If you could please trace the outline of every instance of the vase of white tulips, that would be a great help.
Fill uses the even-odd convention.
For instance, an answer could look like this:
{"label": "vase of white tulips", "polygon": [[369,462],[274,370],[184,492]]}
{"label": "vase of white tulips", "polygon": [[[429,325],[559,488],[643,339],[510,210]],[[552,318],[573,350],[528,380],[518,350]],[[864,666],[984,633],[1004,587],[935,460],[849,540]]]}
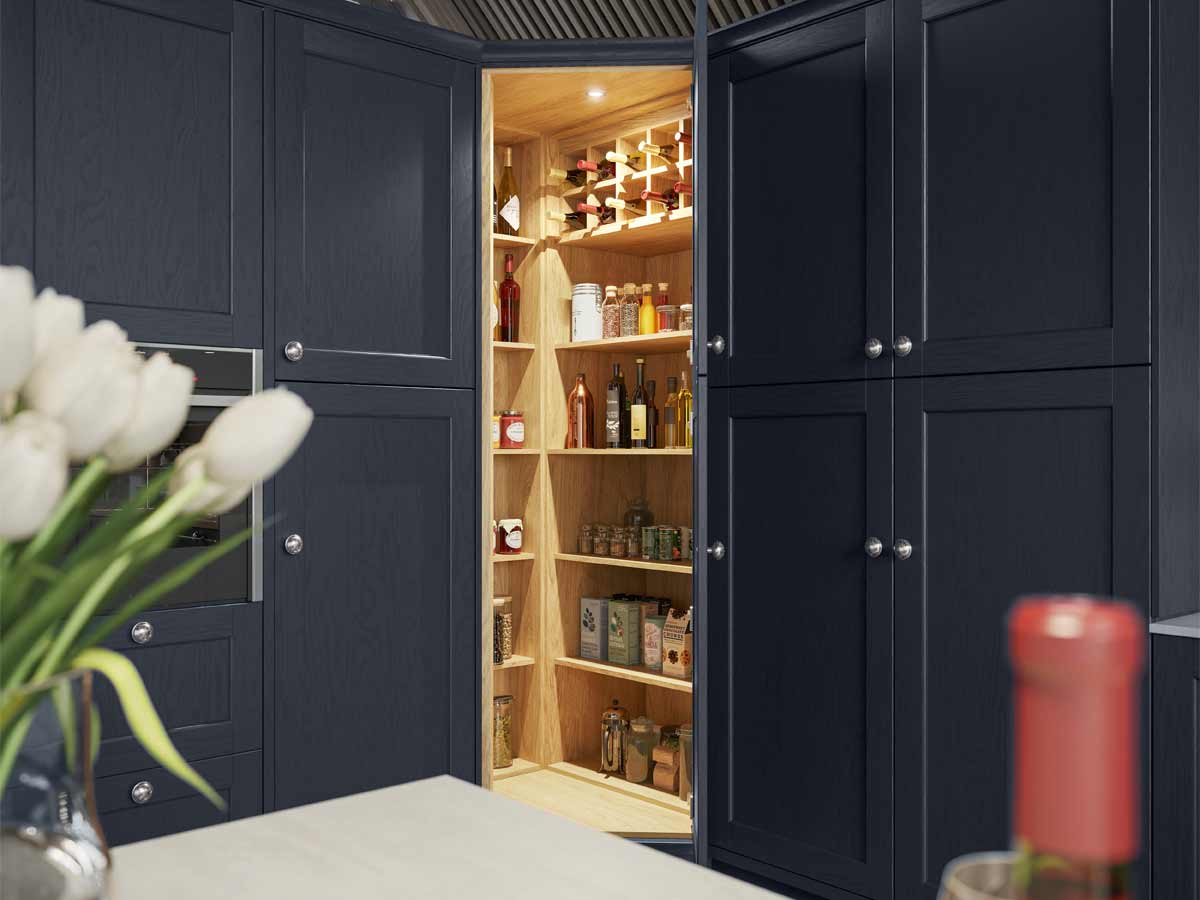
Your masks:
{"label": "vase of white tulips", "polygon": [[[7,860],[39,858],[53,879],[54,854],[30,857],[30,848],[47,847],[45,809],[27,810],[30,783],[46,781],[47,747],[60,757],[66,784],[82,776],[87,783],[100,729],[90,691],[91,672],[111,682],[133,734],[157,762],[220,806],[223,801],[175,750],[129,659],[99,645],[115,627],[153,604],[250,536],[249,530],[216,545],[150,583],[134,582],[138,575],[200,516],[223,513],[241,503],[256,483],[273,475],[296,450],[312,423],[312,412],[297,395],[280,389],[254,394],[221,413],[196,443],[97,526],[87,516],[111,476],[139,466],[170,443],[185,424],[194,374],[161,352],[144,359],[117,324],[104,320],[85,327],[83,303],[47,288],[35,297],[32,275],[22,268],[0,266],[0,791],[0,849]],[[0,867],[0,895],[30,875],[10,865]],[[99,825],[86,803],[71,805],[84,819],[81,835],[93,830],[104,850]],[[47,717],[57,718],[58,738],[47,738]],[[66,803],[73,788],[63,787],[56,802]]]}

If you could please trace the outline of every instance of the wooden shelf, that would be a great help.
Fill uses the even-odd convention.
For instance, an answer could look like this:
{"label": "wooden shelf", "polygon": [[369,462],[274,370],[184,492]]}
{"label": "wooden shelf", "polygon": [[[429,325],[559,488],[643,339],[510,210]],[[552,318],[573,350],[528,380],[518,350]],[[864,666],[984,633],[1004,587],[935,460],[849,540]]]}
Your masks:
{"label": "wooden shelf", "polygon": [[680,562],[648,561],[640,559],[606,557],[582,554],[564,553],[556,553],[554,559],[569,562],[605,566],[629,568],[686,575],[691,576],[693,569],[691,562]]}
{"label": "wooden shelf", "polygon": [[693,452],[691,448],[657,449],[647,449],[625,448],[614,449],[602,448],[576,448],[564,449],[560,448],[545,451],[550,455],[557,456],[601,456],[614,457],[621,456],[672,457],[691,457]]}
{"label": "wooden shelf", "polygon": [[692,693],[692,682],[668,676],[639,666],[624,666],[592,660],[581,659],[573,657],[560,657],[555,660],[556,665],[599,674],[688,694]]}
{"label": "wooden shelf", "polygon": [[512,554],[501,554],[493,553],[492,558],[492,563],[507,563],[532,560],[536,557],[532,552],[523,552]]}
{"label": "wooden shelf", "polygon": [[560,343],[555,346],[556,351],[570,350],[603,353],[628,353],[659,354],[685,352],[690,348],[693,333],[689,330],[595,340]]}
{"label": "wooden shelf", "polygon": [[493,663],[493,670],[503,670],[521,668],[534,665],[535,659],[531,657],[518,655],[514,655],[500,664]]}
{"label": "wooden shelf", "polygon": [[492,773],[493,782],[521,775],[540,770],[545,767],[537,763],[517,757],[514,757],[512,766],[500,768],[493,768]]}
{"label": "wooden shelf", "polygon": [[532,448],[496,448],[491,451],[493,455],[500,456],[536,456],[540,454],[540,450]]}
{"label": "wooden shelf", "polygon": [[691,820],[687,813],[585,780],[555,769],[541,769],[514,777],[508,777],[496,783],[494,789],[499,793],[537,808],[557,814],[589,827],[629,838],[664,838],[687,839],[691,837]]}
{"label": "wooden shelf", "polygon": [[686,814],[690,813],[689,804],[676,795],[656,787],[651,783],[633,783],[618,775],[611,775],[597,771],[595,762],[591,760],[575,760],[577,761],[552,763],[549,768],[555,771],[604,788],[631,796]]}
{"label": "wooden shelf", "polygon": [[495,247],[514,248],[527,248],[536,245],[538,241],[534,238],[519,236],[504,235],[493,233],[493,243]]}
{"label": "wooden shelf", "polygon": [[626,223],[617,223],[598,226],[592,229],[564,233],[558,239],[559,245],[603,250],[641,256],[655,256],[669,254],[692,247],[692,207],[687,207],[668,213],[658,213],[634,219]]}
{"label": "wooden shelf", "polygon": [[499,352],[505,351],[520,352],[532,352],[535,348],[534,343],[514,342],[508,342],[494,341],[492,344],[493,350]]}

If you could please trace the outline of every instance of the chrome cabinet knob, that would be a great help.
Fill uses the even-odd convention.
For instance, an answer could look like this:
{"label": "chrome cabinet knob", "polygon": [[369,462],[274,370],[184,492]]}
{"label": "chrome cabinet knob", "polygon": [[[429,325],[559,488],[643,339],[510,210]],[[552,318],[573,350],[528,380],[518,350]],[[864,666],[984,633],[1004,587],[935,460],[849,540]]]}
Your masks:
{"label": "chrome cabinet knob", "polygon": [[719,561],[725,557],[726,553],[726,546],[720,541],[716,541],[707,548],[707,555],[714,560]]}
{"label": "chrome cabinet knob", "polygon": [[880,557],[883,551],[883,542],[877,537],[872,536],[867,538],[864,544],[864,549],[868,557],[874,559]]}
{"label": "chrome cabinet knob", "polygon": [[147,621],[138,621],[131,629],[130,636],[133,641],[138,644],[146,644],[154,637],[154,629],[151,623]]}
{"label": "chrome cabinet knob", "polygon": [[130,795],[133,802],[139,805],[143,805],[150,801],[154,792],[154,788],[151,782],[143,780],[135,784],[131,790]]}
{"label": "chrome cabinet knob", "polygon": [[707,341],[707,348],[712,351],[714,355],[722,355],[726,348],[726,340],[719,334],[714,336],[711,340]]}
{"label": "chrome cabinet knob", "polygon": [[877,338],[872,337],[867,340],[864,345],[864,352],[868,359],[876,359],[881,356],[884,348],[882,342]]}
{"label": "chrome cabinet knob", "polygon": [[302,552],[304,545],[304,541],[301,535],[294,533],[289,535],[284,539],[283,546],[287,554],[295,556]]}
{"label": "chrome cabinet knob", "polygon": [[905,357],[909,355],[913,348],[913,342],[907,335],[901,335],[893,342],[893,349],[898,357]]}
{"label": "chrome cabinet knob", "polygon": [[292,362],[297,362],[301,360],[304,354],[304,348],[301,342],[293,340],[285,344],[283,352],[286,359]]}
{"label": "chrome cabinet knob", "polygon": [[898,539],[893,546],[893,552],[897,559],[901,561],[905,561],[911,557],[913,552],[913,547],[911,543],[904,539]]}

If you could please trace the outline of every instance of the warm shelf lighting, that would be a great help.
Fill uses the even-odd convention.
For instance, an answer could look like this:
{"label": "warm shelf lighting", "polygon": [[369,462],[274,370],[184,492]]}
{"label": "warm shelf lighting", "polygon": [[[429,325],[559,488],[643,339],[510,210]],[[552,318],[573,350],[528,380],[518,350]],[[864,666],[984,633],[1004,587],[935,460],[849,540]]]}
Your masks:
{"label": "warm shelf lighting", "polygon": [[592,88],[587,91],[587,96],[592,99],[601,99],[606,95],[606,91],[601,88]]}

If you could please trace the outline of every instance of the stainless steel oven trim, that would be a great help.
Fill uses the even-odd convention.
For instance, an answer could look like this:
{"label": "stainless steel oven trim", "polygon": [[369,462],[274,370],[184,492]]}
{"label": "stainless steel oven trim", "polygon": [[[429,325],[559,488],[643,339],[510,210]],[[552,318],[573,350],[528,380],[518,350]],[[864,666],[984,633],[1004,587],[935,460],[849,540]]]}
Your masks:
{"label": "stainless steel oven trim", "polygon": [[[251,490],[251,522],[253,529],[250,540],[251,564],[249,602],[259,603],[264,599],[263,552],[263,513],[264,505],[262,482],[257,482]],[[256,394],[263,390],[263,350],[255,348],[231,348],[202,345],[189,345],[146,342],[135,342],[139,346],[165,350],[178,349],[243,353],[250,354],[252,374],[251,393]],[[233,406],[242,396],[232,395],[193,395],[190,406],[194,407],[219,408]]]}

